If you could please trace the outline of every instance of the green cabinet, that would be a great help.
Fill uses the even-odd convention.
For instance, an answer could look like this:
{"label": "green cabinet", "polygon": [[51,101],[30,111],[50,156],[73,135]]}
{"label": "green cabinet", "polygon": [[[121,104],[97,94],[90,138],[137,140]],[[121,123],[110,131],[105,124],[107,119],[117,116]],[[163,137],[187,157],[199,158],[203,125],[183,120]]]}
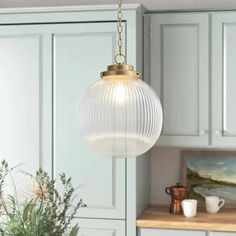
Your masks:
{"label": "green cabinet", "polygon": [[212,62],[211,77],[211,82],[212,86],[211,93],[212,107],[211,105],[212,120],[212,145],[217,146],[226,146],[235,147],[236,137],[236,126],[235,121],[236,117],[235,104],[236,96],[235,92],[236,88],[236,72],[235,68],[236,54],[236,47],[235,43],[236,39],[236,12],[220,12],[212,14],[212,31],[211,51],[212,49],[211,58]]}
{"label": "green cabinet", "polygon": [[185,230],[176,230],[162,229],[158,229],[140,228],[142,229],[138,229],[138,236],[207,236],[207,233],[204,231]]}
{"label": "green cabinet", "polygon": [[160,95],[163,107],[164,115],[164,120],[162,134],[156,145],[162,146],[199,147],[235,147],[236,137],[236,126],[235,121],[236,117],[235,106],[235,101],[236,97],[235,92],[236,87],[235,72],[236,48],[235,44],[236,36],[236,12],[189,12],[187,13],[164,13],[148,14],[145,18],[150,37],[146,37],[145,48],[149,47],[150,57],[150,82],[153,87]]}
{"label": "green cabinet", "polygon": [[208,231],[188,230],[174,229],[170,229],[146,228],[139,228],[138,231],[138,236],[235,236],[236,234],[236,232],[224,232],[220,231],[218,232]]}
{"label": "green cabinet", "polygon": [[[149,158],[143,157],[136,159],[125,160],[100,157],[87,148],[79,132],[78,117],[78,107],[80,99],[88,86],[100,78],[100,72],[106,69],[107,65],[114,63],[117,42],[116,25],[117,15],[116,6],[110,6],[106,9],[87,7],[69,9],[57,8],[24,11],[19,9],[15,12],[1,14],[0,23],[0,107],[1,111],[0,124],[0,155],[5,157],[13,165],[22,164],[22,169],[32,172],[41,167],[48,171],[55,178],[62,172],[72,176],[73,183],[78,189],[79,197],[83,198],[88,207],[81,210],[78,216],[82,235],[93,236],[98,235],[111,236],[136,236],[136,217],[149,205],[149,183],[150,167]],[[138,5],[132,5],[124,8],[124,48],[127,52],[128,62],[134,65],[138,71],[142,72],[142,8]]]}
{"label": "green cabinet", "polygon": [[126,165],[125,160],[117,160],[110,158],[100,157],[90,150],[84,142],[80,134],[78,120],[78,104],[87,87],[99,79],[99,72],[103,70],[105,66],[111,63],[111,59],[115,57],[116,33],[116,23],[102,23],[82,23],[70,25],[63,24],[53,27],[53,82],[54,120],[53,124],[54,138],[54,175],[56,176],[63,171],[69,175],[73,176],[74,184],[79,187],[80,194],[86,203],[88,208],[81,209],[80,216],[83,217],[125,219],[125,171]]}
{"label": "green cabinet", "polygon": [[[41,166],[52,174],[56,178],[60,172],[64,172],[68,175],[73,177],[74,185],[78,187],[80,195],[89,206],[81,210],[80,216],[84,217],[125,219],[125,198],[126,164],[125,160],[117,160],[97,156],[87,148],[80,135],[78,121],[78,104],[83,93],[90,84],[99,79],[99,74],[111,61],[115,54],[116,36],[116,23],[79,23],[77,24],[57,24],[29,26],[14,26],[0,27],[1,69],[2,101],[8,101],[1,104],[4,112],[0,121],[1,138],[4,142],[2,153],[12,165],[22,164],[27,171],[33,172]],[[103,55],[98,60],[97,55]],[[9,117],[15,118],[9,120]]]}
{"label": "green cabinet", "polygon": [[177,146],[203,146],[208,144],[208,124],[209,112],[208,89],[209,63],[208,65],[209,51],[208,45],[209,39],[209,17],[207,13],[167,13],[165,14],[155,14],[147,15],[150,21],[150,39],[146,39],[148,44],[150,41],[150,72],[150,83],[160,96],[163,107],[163,127],[161,136],[157,143],[158,145]]}
{"label": "green cabinet", "polygon": [[210,232],[209,231],[208,236],[235,236],[236,234],[236,232]]}
{"label": "green cabinet", "polygon": [[[51,85],[50,74],[51,70],[50,52],[50,40],[47,36],[47,32],[40,26],[36,27],[31,25],[11,25],[7,26],[0,26],[0,108],[1,112],[0,123],[0,154],[1,158],[5,158],[11,166],[15,166],[22,165],[18,168],[34,173],[40,166],[50,173],[52,172],[51,155],[52,148],[47,145],[51,140],[50,126],[51,112],[50,108],[51,92]],[[20,174],[16,178],[19,185],[24,183],[24,175]]]}
{"label": "green cabinet", "polygon": [[105,220],[91,219],[87,220],[83,219],[79,219],[78,222],[80,229],[78,236],[123,236],[126,234],[125,229],[125,223],[124,221],[114,220]]}

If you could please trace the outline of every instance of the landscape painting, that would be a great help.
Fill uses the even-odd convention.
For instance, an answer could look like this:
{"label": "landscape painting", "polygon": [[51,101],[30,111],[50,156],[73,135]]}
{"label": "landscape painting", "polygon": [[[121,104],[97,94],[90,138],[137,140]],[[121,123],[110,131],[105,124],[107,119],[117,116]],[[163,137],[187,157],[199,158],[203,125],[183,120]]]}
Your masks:
{"label": "landscape painting", "polygon": [[205,196],[218,196],[226,201],[227,206],[236,206],[236,152],[225,151],[183,151],[182,155],[184,162],[184,181],[187,186],[188,198],[197,199],[200,205],[203,205]]}

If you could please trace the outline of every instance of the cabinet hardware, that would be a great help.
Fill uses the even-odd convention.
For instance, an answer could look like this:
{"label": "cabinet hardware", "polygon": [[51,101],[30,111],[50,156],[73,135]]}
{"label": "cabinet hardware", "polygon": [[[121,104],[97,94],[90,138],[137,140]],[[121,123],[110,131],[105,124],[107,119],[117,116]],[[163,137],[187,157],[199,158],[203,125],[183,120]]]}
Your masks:
{"label": "cabinet hardware", "polygon": [[222,131],[220,130],[216,130],[215,133],[216,136],[221,136],[222,135]]}
{"label": "cabinet hardware", "polygon": [[206,129],[202,129],[204,130],[200,130],[199,133],[200,136],[207,135],[208,134],[208,130]]}

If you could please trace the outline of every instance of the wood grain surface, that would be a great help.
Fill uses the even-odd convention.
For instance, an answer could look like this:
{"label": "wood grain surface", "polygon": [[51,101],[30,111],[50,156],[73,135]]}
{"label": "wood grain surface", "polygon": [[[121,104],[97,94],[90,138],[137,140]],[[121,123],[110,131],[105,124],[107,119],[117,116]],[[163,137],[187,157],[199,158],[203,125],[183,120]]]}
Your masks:
{"label": "wood grain surface", "polygon": [[223,209],[219,212],[215,214],[206,213],[204,209],[198,209],[198,212],[196,216],[192,218],[187,218],[182,215],[173,215],[168,212],[168,207],[164,206],[160,206],[152,205],[146,210],[142,216],[137,219],[137,227],[146,228],[155,228],[178,229],[202,230],[225,231],[236,231],[236,209],[231,208]]}

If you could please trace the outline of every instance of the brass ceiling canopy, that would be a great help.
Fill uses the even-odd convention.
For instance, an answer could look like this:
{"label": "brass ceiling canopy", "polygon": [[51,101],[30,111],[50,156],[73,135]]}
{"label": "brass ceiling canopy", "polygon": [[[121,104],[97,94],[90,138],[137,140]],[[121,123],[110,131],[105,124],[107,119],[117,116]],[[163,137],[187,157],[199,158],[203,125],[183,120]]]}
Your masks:
{"label": "brass ceiling canopy", "polygon": [[140,73],[136,71],[134,71],[134,67],[132,65],[124,64],[112,64],[114,65],[110,65],[107,67],[107,71],[101,72],[101,77],[112,76],[126,76],[133,77],[137,79],[141,78],[140,77]]}

